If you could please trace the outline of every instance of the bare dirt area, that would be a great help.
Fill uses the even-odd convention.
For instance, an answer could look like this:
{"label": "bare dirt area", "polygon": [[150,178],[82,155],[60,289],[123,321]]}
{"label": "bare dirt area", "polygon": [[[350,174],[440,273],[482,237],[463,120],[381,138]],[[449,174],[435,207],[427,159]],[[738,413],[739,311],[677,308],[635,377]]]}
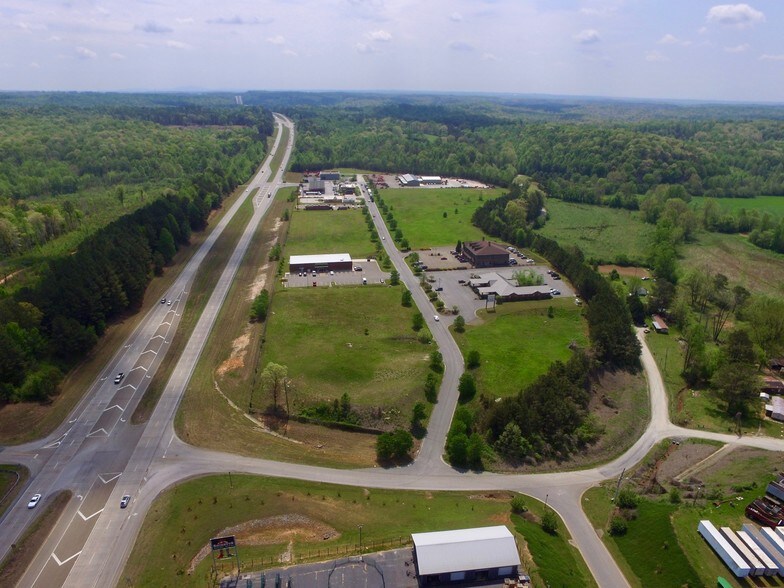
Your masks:
{"label": "bare dirt area", "polygon": [[658,468],[657,475],[657,481],[661,484],[670,484],[675,480],[691,470],[693,476],[699,476],[700,471],[699,464],[706,464],[709,457],[717,453],[720,448],[714,445],[689,443],[676,446],[668,455],[666,459]]}
{"label": "bare dirt area", "polygon": [[245,357],[250,341],[250,326],[248,326],[243,334],[232,342],[232,348],[230,357],[221,363],[216,370],[217,376],[222,376],[231,371],[243,368],[245,365]]}
{"label": "bare dirt area", "polygon": [[[332,527],[322,522],[300,514],[286,514],[260,519],[252,520],[230,527],[221,530],[215,535],[220,537],[232,535],[236,537],[237,542],[249,546],[272,545],[283,543],[291,544],[294,540],[305,542],[325,541],[339,538],[340,534]],[[210,543],[204,545],[190,563],[188,567],[188,574],[192,573],[201,561],[210,554]],[[287,561],[288,548],[281,556],[281,561]]]}
{"label": "bare dirt area", "polygon": [[608,274],[615,270],[616,270],[618,274],[624,277],[638,277],[636,278],[650,277],[650,273],[648,269],[640,267],[630,267],[607,264],[609,265],[602,265],[598,266],[598,271],[603,274]]}

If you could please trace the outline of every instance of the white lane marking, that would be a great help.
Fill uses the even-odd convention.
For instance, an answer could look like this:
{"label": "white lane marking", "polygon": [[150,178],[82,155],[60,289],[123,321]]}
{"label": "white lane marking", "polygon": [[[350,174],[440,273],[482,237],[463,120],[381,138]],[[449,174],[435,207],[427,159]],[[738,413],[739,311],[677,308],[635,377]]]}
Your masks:
{"label": "white lane marking", "polygon": [[84,521],[87,521],[99,514],[105,509],[102,508],[100,509],[94,513],[88,516],[86,516],[79,510],[78,509],[77,513]]}
{"label": "white lane marking", "polygon": [[52,553],[51,557],[54,559],[58,566],[59,567],[67,563],[81,554],[81,549],[80,551],[69,557],[64,560],[61,560],[57,557],[55,553]]}

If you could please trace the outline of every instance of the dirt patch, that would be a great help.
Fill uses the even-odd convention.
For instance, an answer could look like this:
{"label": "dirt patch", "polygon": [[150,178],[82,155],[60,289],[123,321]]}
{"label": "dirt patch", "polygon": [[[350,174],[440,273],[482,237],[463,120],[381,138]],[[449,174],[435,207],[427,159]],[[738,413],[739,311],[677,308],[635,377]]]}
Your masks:
{"label": "dirt patch", "polygon": [[[308,542],[333,540],[341,536],[332,526],[300,514],[286,514],[252,520],[221,530],[216,536],[234,535],[238,545],[253,546],[287,543],[287,548],[280,558],[280,562],[291,561],[293,554],[293,544],[295,539]],[[210,554],[210,544],[205,544],[189,564],[187,574],[191,574],[202,560]]]}
{"label": "dirt patch", "polygon": [[244,367],[245,354],[250,342],[250,326],[247,326],[241,336],[235,339],[232,343],[232,349],[230,357],[219,366],[216,371],[218,376],[222,376],[229,372]]}
{"label": "dirt patch", "polygon": [[507,492],[491,492],[487,493],[470,495],[469,498],[475,500],[477,499],[482,500],[505,501],[504,502],[510,501],[513,497],[515,495]]}
{"label": "dirt patch", "polygon": [[657,473],[657,481],[661,484],[670,484],[677,477],[688,469],[693,467],[717,451],[720,447],[704,444],[696,444],[689,443],[682,444],[669,454],[667,458],[659,467]]}
{"label": "dirt patch", "polygon": [[607,264],[609,265],[602,265],[598,266],[598,271],[603,274],[609,274],[615,269],[619,275],[627,277],[636,277],[641,278],[646,277],[650,277],[650,273],[646,268],[638,267],[626,267]]}

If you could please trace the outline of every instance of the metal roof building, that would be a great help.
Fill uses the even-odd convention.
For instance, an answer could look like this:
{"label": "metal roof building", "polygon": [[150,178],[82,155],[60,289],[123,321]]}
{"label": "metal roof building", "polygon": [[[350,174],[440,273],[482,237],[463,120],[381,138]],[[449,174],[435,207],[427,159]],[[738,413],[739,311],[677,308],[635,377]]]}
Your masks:
{"label": "metal roof building", "polygon": [[300,255],[294,255],[290,257],[290,271],[294,272],[305,271],[328,271],[332,270],[343,271],[351,271],[352,267],[352,261],[349,253],[340,253],[336,254]]}
{"label": "metal roof building", "polygon": [[417,569],[422,584],[426,584],[488,580],[516,576],[520,565],[520,558],[514,537],[505,526],[487,527],[437,532],[412,534]]}

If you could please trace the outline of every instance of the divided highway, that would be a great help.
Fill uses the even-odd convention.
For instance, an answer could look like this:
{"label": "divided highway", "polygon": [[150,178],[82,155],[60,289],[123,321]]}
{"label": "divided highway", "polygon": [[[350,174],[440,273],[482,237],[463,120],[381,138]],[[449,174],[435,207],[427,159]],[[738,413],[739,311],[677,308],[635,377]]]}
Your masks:
{"label": "divided highway", "polygon": [[[648,380],[652,417],[646,432],[624,455],[601,467],[580,471],[544,474],[508,475],[457,472],[442,460],[444,442],[457,402],[457,383],[464,368],[462,356],[449,331],[447,316],[435,322],[433,308],[393,241],[374,203],[367,203],[386,251],[426,321],[444,358],[445,370],[439,397],[417,460],[406,468],[387,469],[340,470],[242,457],[192,447],[177,439],[173,427],[173,417],[252,235],[272,201],[263,196],[284,186],[282,176],[292,152],[294,134],[292,121],[276,114],[276,125],[290,128],[290,141],[281,148],[279,132],[274,148],[244,195],[228,212],[176,280],[170,292],[173,305],[155,304],[118,352],[64,425],[46,440],[3,450],[2,460],[20,462],[31,468],[32,478],[25,493],[0,522],[0,557],[19,536],[36,513],[23,508],[29,494],[40,492],[46,496],[62,488],[72,489],[74,497],[22,580],[20,586],[116,586],[150,505],[161,491],[191,476],[229,471],[367,487],[432,490],[513,490],[545,500],[559,513],[600,586],[624,587],[629,585],[580,507],[580,498],[586,489],[636,464],[658,441],[671,437],[698,437],[780,451],[784,450],[784,441],[763,437],[742,437],[684,429],[670,424],[663,382],[641,332],[637,332],[643,346],[642,362]],[[150,380],[175,331],[196,270],[227,223],[254,188],[259,188],[254,213],[209,300],[149,422],[143,427],[130,427],[125,422]],[[273,154],[284,147],[283,163],[273,176],[269,167]],[[120,497],[127,493],[134,497],[127,509],[119,509]],[[117,371],[127,372],[119,387],[112,382]]]}

